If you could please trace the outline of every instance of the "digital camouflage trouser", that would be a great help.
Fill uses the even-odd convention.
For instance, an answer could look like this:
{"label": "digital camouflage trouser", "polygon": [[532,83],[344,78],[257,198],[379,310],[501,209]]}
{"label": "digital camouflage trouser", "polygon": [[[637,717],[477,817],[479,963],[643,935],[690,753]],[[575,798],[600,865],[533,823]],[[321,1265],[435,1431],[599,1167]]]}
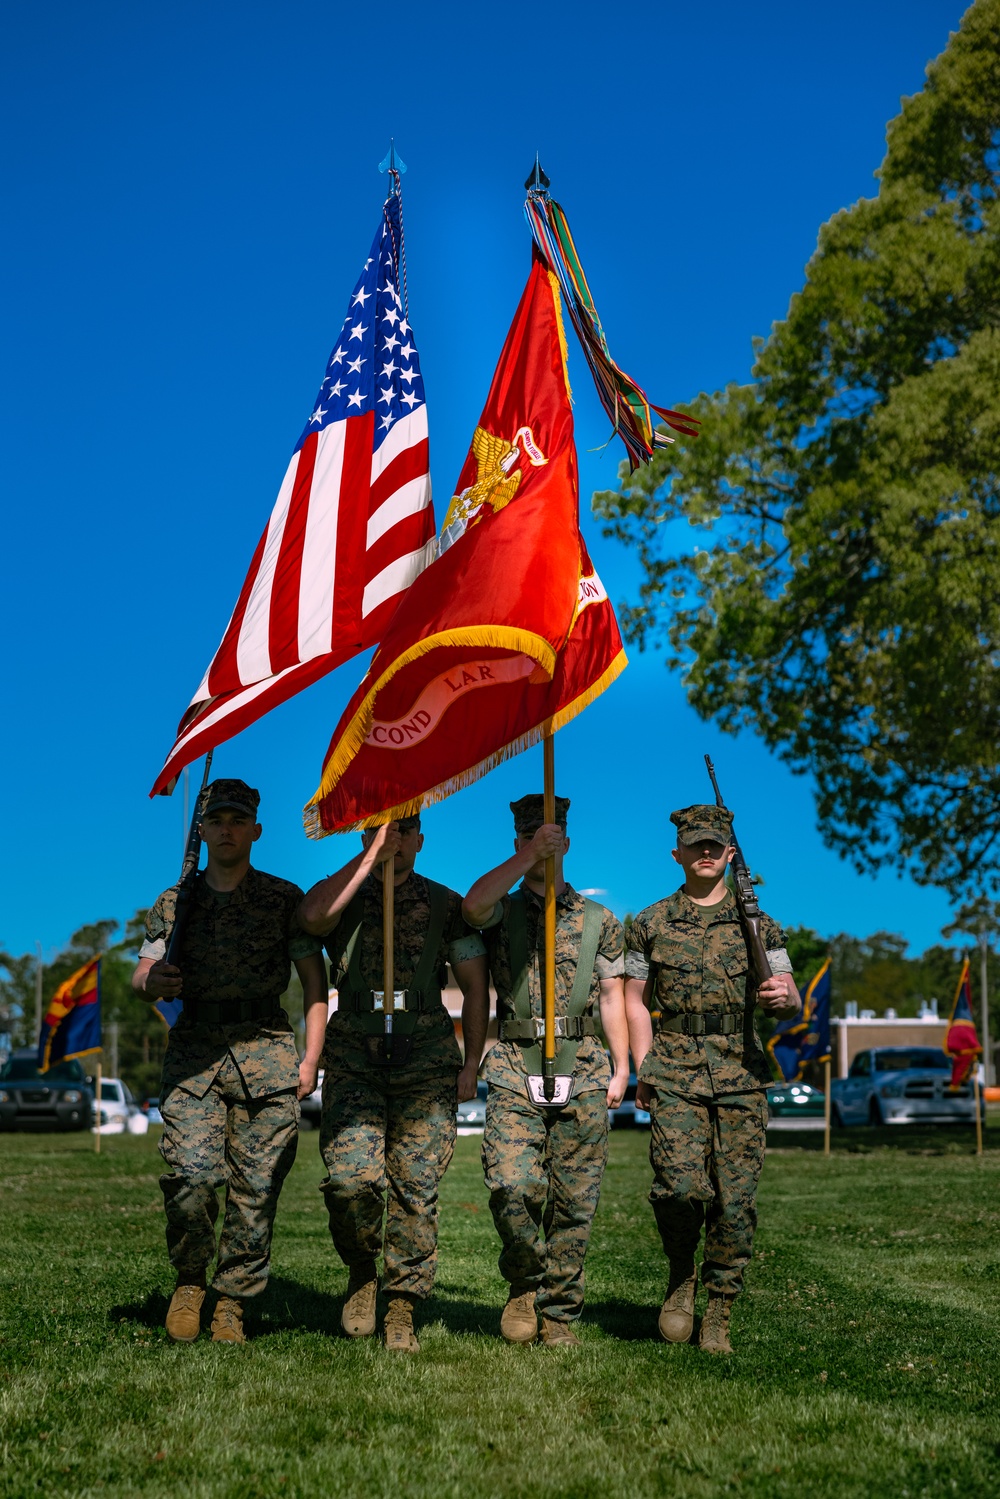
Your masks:
{"label": "digital camouflage trouser", "polygon": [[339,1256],[350,1269],[384,1256],[383,1290],[426,1299],[433,1285],[437,1256],[438,1188],[453,1155],[457,1129],[457,1073],[406,1078],[405,1069],[355,1070],[328,1068],[324,1075],[320,1149],[329,1176],[320,1184],[327,1204],[332,1240]]}
{"label": "digital camouflage trouser", "polygon": [[168,1252],[179,1277],[195,1280],[205,1273],[216,1252],[215,1225],[219,1209],[217,1189],[225,1186],[225,1210],[212,1288],[240,1300],[260,1294],[268,1278],[273,1223],[281,1186],[296,1157],[299,1111],[294,1091],[248,1099],[239,1070],[229,1056],[205,1096],[199,1099],[175,1086],[161,1101],[163,1124],[160,1152],[171,1171],[159,1178],[165,1201]]}
{"label": "digital camouflage trouser", "polygon": [[655,1179],[649,1196],[667,1257],[678,1266],[692,1262],[704,1225],[705,1237],[701,1279],[707,1289],[735,1297],[742,1290],[744,1269],[750,1259],[756,1222],[756,1190],[764,1159],[767,1109],[764,1091],[707,1098],[658,1087],[653,1091],[650,1157]]}
{"label": "digital camouflage trouser", "polygon": [[511,1284],[536,1289],[536,1308],[553,1320],[572,1321],[581,1315],[584,1298],[584,1262],[608,1153],[608,1115],[605,1090],[596,1090],[574,1097],[563,1108],[544,1110],[533,1106],[525,1094],[490,1085],[487,1104],[482,1157],[492,1216],[503,1246],[499,1261],[500,1272]]}

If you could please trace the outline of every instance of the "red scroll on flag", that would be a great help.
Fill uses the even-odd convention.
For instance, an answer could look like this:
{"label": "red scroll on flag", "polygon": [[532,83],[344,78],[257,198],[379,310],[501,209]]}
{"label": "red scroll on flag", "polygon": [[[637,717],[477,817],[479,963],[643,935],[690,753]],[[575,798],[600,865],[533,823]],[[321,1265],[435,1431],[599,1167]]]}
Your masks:
{"label": "red scroll on flag", "polygon": [[951,1087],[956,1088],[965,1083],[982,1052],[973,1016],[969,961],[967,957],[963,962],[946,1034],[944,1049],[952,1058]]}
{"label": "red scroll on flag", "polygon": [[321,786],[305,810],[306,831],[313,837],[370,826],[442,799],[569,720],[610,684],[627,664],[613,611],[579,532],[577,469],[558,284],[537,254],[439,538],[439,555],[404,594],[367,674],[345,710],[326,755]]}

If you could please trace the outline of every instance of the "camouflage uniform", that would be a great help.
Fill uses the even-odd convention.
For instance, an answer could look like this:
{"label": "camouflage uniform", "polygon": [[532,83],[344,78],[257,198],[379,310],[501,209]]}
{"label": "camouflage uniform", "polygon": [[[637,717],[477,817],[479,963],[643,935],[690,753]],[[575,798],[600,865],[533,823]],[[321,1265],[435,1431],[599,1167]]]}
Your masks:
{"label": "camouflage uniform", "polygon": [[[735,900],[730,891],[714,906],[697,905],[682,889],[640,912],[629,928],[625,976],[645,980],[652,969],[656,977],[649,1002],[655,1037],[638,1076],[653,1089],[650,1158],[655,1178],[649,1197],[670,1266],[690,1266],[704,1226],[703,1284],[712,1293],[733,1297],[740,1292],[756,1225],[756,1189],[763,1163],[767,1110],[764,1092],[772,1077],[754,1025],[755,990]],[[699,841],[688,834],[702,832],[723,843],[730,841],[731,815],[715,826],[720,808],[700,807],[673,814],[685,843]],[[782,929],[762,912],[761,933],[773,970],[791,972]],[[729,1033],[690,1034],[663,1027],[684,1017],[707,1017],[708,1026],[723,1026]],[[685,821],[684,813],[702,814]]]}
{"label": "camouflage uniform", "polygon": [[[457,1077],[462,1061],[451,1018],[441,1002],[415,1014],[411,1053],[403,1066],[378,1065],[372,1056],[364,1015],[340,1008],[330,1017],[325,1044],[320,1148],[329,1175],[322,1183],[334,1246],[349,1269],[361,1269],[384,1254],[383,1288],[387,1294],[426,1298],[430,1293],[436,1268],[438,1185],[452,1158],[457,1128]],[[413,979],[424,948],[431,915],[428,881],[413,871],[394,891],[394,968],[396,989],[406,989]],[[363,913],[358,939],[362,980],[368,990],[382,989],[383,947],[383,894],[381,868],[359,887]],[[443,982],[445,966],[485,954],[482,942],[462,918],[460,895],[448,890],[445,922],[433,972]],[[349,905],[326,940],[335,984],[342,994],[348,971]]]}
{"label": "camouflage uniform", "polygon": [[[292,883],[251,868],[233,892],[215,892],[199,873],[181,952],[184,1010],[170,1032],[161,1082],[162,1139],[159,1150],[171,1171],[159,1178],[165,1201],[168,1251],[181,1280],[194,1281],[205,1272],[216,1251],[217,1188],[226,1187],[225,1212],[212,1288],[239,1301],[261,1293],[268,1277],[273,1221],[281,1186],[295,1158],[299,1112],[297,1103],[298,1057],[291,1026],[278,1000],[288,986],[292,961],[321,951],[320,942],[301,931],[295,914],[303,892]],[[140,957],[162,959],[173,926],[177,886],[162,893],[146,917],[146,938]]]}
{"label": "camouflage uniform", "polygon": [[[500,1039],[487,1055],[482,1074],[489,1084],[482,1157],[492,1216],[503,1246],[499,1261],[500,1272],[518,1291],[536,1290],[536,1311],[555,1322],[576,1320],[582,1312],[585,1286],[584,1261],[607,1158],[608,1140],[607,1090],[612,1076],[604,1046],[590,1034],[577,1043],[574,1096],[561,1109],[535,1105],[528,1097],[523,1047],[519,1041]],[[583,933],[585,899],[568,884],[557,898],[555,1015],[566,1015]],[[509,924],[511,896],[499,902],[483,931],[497,995],[498,1029],[515,1018]],[[612,913],[603,907],[598,947],[584,1015],[593,1021],[603,979],[623,975],[624,929]],[[544,901],[522,883],[528,937],[528,989],[532,1016],[544,1015]],[[515,823],[522,837],[538,828],[538,796],[511,805],[528,820]],[[557,819],[564,822],[569,802],[557,798]]]}

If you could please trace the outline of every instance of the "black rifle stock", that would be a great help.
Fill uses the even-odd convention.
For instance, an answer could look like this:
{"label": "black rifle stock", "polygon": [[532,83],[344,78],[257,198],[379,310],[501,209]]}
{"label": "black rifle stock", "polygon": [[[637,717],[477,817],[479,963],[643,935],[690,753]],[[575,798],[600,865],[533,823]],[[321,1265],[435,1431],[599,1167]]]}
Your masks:
{"label": "black rifle stock", "polygon": [[196,798],[183,859],[181,874],[176,896],[174,921],[168,941],[164,960],[167,964],[178,966],[183,943],[184,931],[191,912],[202,841],[200,826],[201,820],[201,800],[209,776],[213,752],[207,754],[202,783]]}
{"label": "black rifle stock", "polygon": [[[735,852],[731,864],[735,898],[741,926],[751,962],[756,976],[756,986],[773,976],[760,930],[760,911],[749,870],[734,832],[731,840]],[[715,795],[717,807],[726,807],[720,792],[712,761],[707,753],[704,758]]]}

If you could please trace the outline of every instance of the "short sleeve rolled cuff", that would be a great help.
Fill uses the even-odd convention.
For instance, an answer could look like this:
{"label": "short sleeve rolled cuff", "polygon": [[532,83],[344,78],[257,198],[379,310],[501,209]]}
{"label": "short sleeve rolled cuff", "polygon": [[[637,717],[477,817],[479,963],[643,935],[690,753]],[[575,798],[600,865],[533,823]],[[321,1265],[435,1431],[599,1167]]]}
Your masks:
{"label": "short sleeve rolled cuff", "polygon": [[623,976],[625,971],[625,964],[624,953],[620,952],[612,958],[600,952],[595,957],[594,970],[600,980],[619,978]]}
{"label": "short sleeve rolled cuff", "polygon": [[640,980],[645,982],[649,975],[649,963],[643,954],[632,948],[628,948],[624,957],[624,973],[626,977]]}
{"label": "short sleeve rolled cuff", "polygon": [[768,949],[766,955],[773,974],[784,973],[793,974],[793,968],[788,954],[784,946],[773,949]]}
{"label": "short sleeve rolled cuff", "polygon": [[476,932],[471,933],[453,941],[448,944],[448,959],[452,965],[469,960],[486,956],[486,948],[480,936]]}

